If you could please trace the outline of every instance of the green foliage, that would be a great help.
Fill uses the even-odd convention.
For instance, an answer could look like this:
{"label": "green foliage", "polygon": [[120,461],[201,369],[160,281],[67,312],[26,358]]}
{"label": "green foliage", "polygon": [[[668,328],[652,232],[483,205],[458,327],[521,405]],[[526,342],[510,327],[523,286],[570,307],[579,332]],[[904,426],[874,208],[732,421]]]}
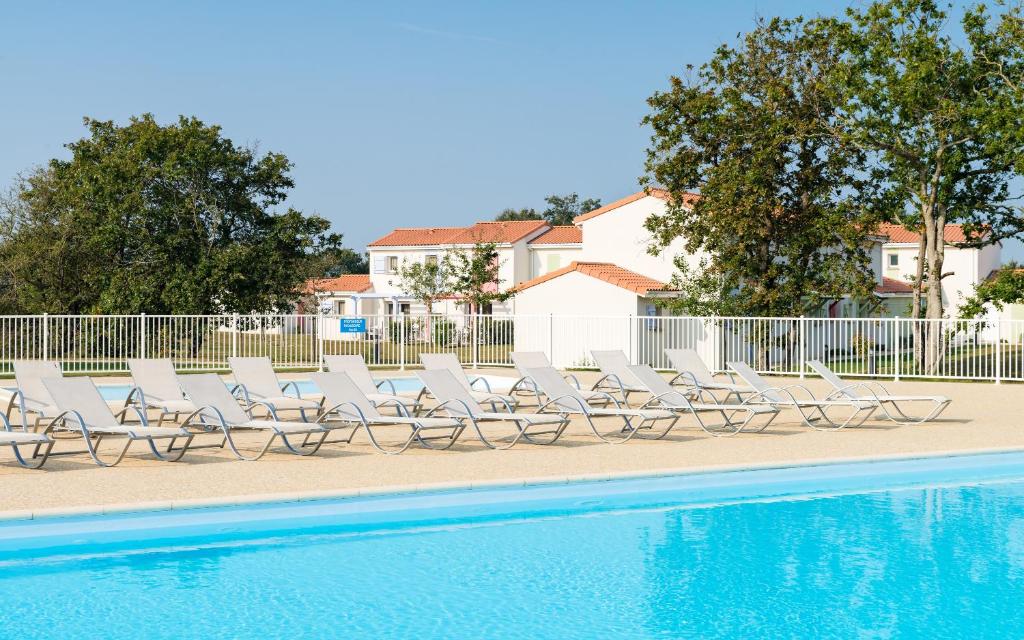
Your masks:
{"label": "green foliage", "polygon": [[522,208],[518,210],[511,208],[507,208],[494,217],[495,221],[508,221],[531,220],[540,220],[544,218],[532,208]]}
{"label": "green foliage", "polygon": [[482,319],[478,327],[479,337],[478,339],[481,344],[493,345],[498,344],[512,344],[514,336],[514,322],[510,319],[494,318],[489,316]]}
{"label": "green foliage", "polygon": [[368,253],[361,253],[347,247],[339,247],[323,253],[323,261],[327,266],[324,274],[328,277],[336,277],[347,274],[369,274]]}
{"label": "green foliage", "polygon": [[965,318],[977,318],[984,314],[984,305],[990,303],[997,309],[1001,311],[1006,304],[1017,304],[1024,303],[1024,268],[1014,262],[1010,262],[993,277],[979,284],[975,289],[975,293],[960,306],[958,312],[958,317]]}
{"label": "green foliage", "polygon": [[554,195],[548,196],[545,200],[549,206],[542,213],[542,217],[552,225],[573,225],[573,218],[601,207],[600,199],[588,198],[581,201],[576,192],[564,196]]}
{"label": "green foliage", "polygon": [[401,320],[388,320],[388,335],[391,342],[396,343],[403,342],[410,343],[413,337],[418,334],[419,326],[418,321],[408,318]]}
{"label": "green foliage", "polygon": [[433,303],[453,294],[454,282],[452,259],[446,255],[436,262],[403,262],[399,269],[400,286],[404,292],[424,304],[428,314],[433,312]]}
{"label": "green foliage", "polygon": [[1021,158],[1024,153],[1024,41],[1021,37],[1021,6],[1012,6],[993,18],[980,4],[966,10],[959,34],[950,28],[947,14],[932,0],[887,0],[848,10],[846,19],[819,20],[818,27],[842,54],[840,63],[834,67],[832,84],[843,93],[829,130],[848,148],[868,155],[867,176],[883,206],[889,208],[891,218],[924,235],[923,286],[928,294],[927,317],[942,317],[940,280],[943,276],[944,247],[942,230],[947,222],[963,222],[972,244],[989,243],[1024,231],[1024,220],[1014,205],[1011,190],[1022,169]]}
{"label": "green foliage", "polygon": [[[653,130],[646,166],[650,180],[664,186],[672,195],[665,214],[648,219],[647,226],[655,238],[654,253],[680,238],[688,254],[703,256],[699,265],[688,264],[683,256],[676,259],[679,274],[673,283],[683,294],[671,306],[682,312],[704,315],[798,315],[843,295],[872,296],[874,285],[866,249],[873,216],[847,195],[861,184],[856,180],[863,157],[840,148],[820,124],[835,108],[836,93],[827,73],[838,62],[827,38],[805,26],[801,19],[761,21],[736,47],[721,46],[711,61],[690,73],[688,80],[673,76],[668,91],[655,93],[648,101],[652,111],[643,121]],[[700,190],[701,198],[693,198],[692,190]]]}
{"label": "green foliage", "polygon": [[269,311],[288,307],[305,279],[323,275],[330,257],[340,246],[341,236],[329,233],[329,221],[291,209],[275,212],[293,186],[288,158],[275,152],[261,155],[222,136],[219,128],[185,116],[172,125],[161,126],[148,113],[121,127],[109,121],[84,120],[90,136],[68,145],[70,160],[55,159],[23,179],[5,208],[7,219],[0,238],[0,264],[5,275],[0,292],[0,306],[6,313],[203,313]]}
{"label": "green foliage", "polygon": [[455,322],[444,318],[439,317],[430,319],[430,332],[429,341],[435,345],[441,347],[453,345],[457,342],[458,331],[456,327]]}
{"label": "green foliage", "polygon": [[471,313],[479,313],[481,308],[485,305],[508,300],[515,294],[511,291],[499,291],[502,281],[499,277],[500,260],[496,245],[492,243],[477,243],[471,249],[454,251],[449,255],[452,278],[452,293],[469,304]]}

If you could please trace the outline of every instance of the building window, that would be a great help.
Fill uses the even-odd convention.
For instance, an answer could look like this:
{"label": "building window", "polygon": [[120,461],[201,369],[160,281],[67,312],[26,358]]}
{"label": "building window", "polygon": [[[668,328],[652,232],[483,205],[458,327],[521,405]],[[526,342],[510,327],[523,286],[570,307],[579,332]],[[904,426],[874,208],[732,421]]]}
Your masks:
{"label": "building window", "polygon": [[344,315],[346,306],[345,300],[335,300],[333,307],[333,315]]}
{"label": "building window", "polygon": [[560,256],[557,254],[547,256],[547,263],[546,268],[547,272],[556,271],[560,266]]}
{"label": "building window", "polygon": [[898,267],[899,265],[898,254],[894,253],[888,255],[888,267]]}
{"label": "building window", "polygon": [[[399,303],[398,307],[399,311],[402,315],[410,315],[411,311],[411,303]],[[395,308],[394,303],[390,302],[386,302],[386,315],[395,315]]]}
{"label": "building window", "polygon": [[432,254],[425,257],[425,265],[438,265],[438,256]]}
{"label": "building window", "polygon": [[398,256],[387,256],[387,263],[388,273],[392,274],[396,274],[398,271]]}

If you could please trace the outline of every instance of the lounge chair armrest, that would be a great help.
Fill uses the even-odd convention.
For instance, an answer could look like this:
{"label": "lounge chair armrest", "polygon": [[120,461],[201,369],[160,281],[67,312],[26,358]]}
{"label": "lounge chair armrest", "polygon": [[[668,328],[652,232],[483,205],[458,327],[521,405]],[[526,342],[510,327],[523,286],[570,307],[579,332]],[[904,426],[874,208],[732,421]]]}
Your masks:
{"label": "lounge chair armrest", "polygon": [[[561,406],[556,403],[563,400],[569,400],[578,405],[581,412],[585,414],[588,413],[589,406],[576,396],[570,395],[564,395],[550,399],[537,409],[537,413],[544,413],[546,408],[552,405]],[[563,410],[557,413],[565,413],[564,407]]]}
{"label": "lounge chair armrest", "polygon": [[274,421],[280,421],[275,409],[271,403],[261,400],[256,400],[246,406],[244,411],[252,418],[252,409],[256,406],[262,406],[268,409],[271,416]]}
{"label": "lounge chair armrest", "polygon": [[692,409],[692,404],[688,398],[682,393],[672,390],[674,391],[669,391],[659,394],[654,395],[642,406],[646,407],[656,403],[662,404],[661,401],[665,396],[673,395],[681,397],[686,407]]}
{"label": "lounge chair armrest", "polygon": [[487,393],[493,393],[492,389],[487,379],[481,376],[474,377],[476,378],[469,379],[471,389],[477,382],[484,382],[484,387]]}
{"label": "lounge chair armrest", "polygon": [[412,417],[405,404],[396,399],[386,399],[375,403],[375,407],[379,407],[391,405],[395,406],[399,414],[405,417]]}
{"label": "lounge chair armrest", "polygon": [[509,393],[512,394],[519,390],[520,390],[520,385],[524,385],[528,383],[530,387],[524,387],[524,388],[534,392],[535,388],[535,384],[531,378],[527,376],[523,376],[517,380],[510,388]]}
{"label": "lounge chair armrest", "polygon": [[343,407],[351,407],[362,424],[366,425],[367,421],[365,415],[359,406],[352,402],[343,402],[334,405],[324,410],[318,419],[318,423],[323,421]]}
{"label": "lounge chair armrest", "polygon": [[286,395],[287,390],[290,385],[295,391],[295,397],[300,399],[302,398],[301,393],[296,381],[292,380],[281,385],[281,392]]}
{"label": "lounge chair armrest", "polygon": [[198,417],[199,421],[198,424],[202,427],[204,431],[211,431],[211,425],[206,424],[205,420],[208,417],[205,412],[211,411],[215,414],[217,419],[220,423],[219,427],[227,428],[228,424],[221,411],[212,405],[209,405],[198,408],[187,416],[181,425],[183,430],[193,425],[193,420]]}
{"label": "lounge chair armrest", "polygon": [[132,386],[129,391],[126,397],[124,406],[127,407],[136,403],[142,407],[146,407],[147,403],[143,389],[138,386]]}
{"label": "lounge chair armrest", "polygon": [[148,426],[148,420],[145,413],[145,409],[134,405],[127,405],[121,409],[118,413],[115,414],[115,418],[119,421],[120,424],[124,424],[125,415],[129,410],[134,411],[142,426]]}
{"label": "lounge chair armrest", "polygon": [[86,438],[90,437],[88,427],[83,417],[78,411],[72,410],[68,410],[60,413],[52,419],[46,429],[48,430],[55,427],[58,422],[67,424],[66,423],[69,417],[73,418],[75,422],[77,422],[81,431]]}
{"label": "lounge chair armrest", "polygon": [[247,389],[244,384],[236,384],[230,391],[232,396],[244,403],[246,407],[250,406],[252,403]]}
{"label": "lounge chair armrest", "polygon": [[876,388],[880,390],[880,393],[877,395],[891,395],[887,389],[880,382],[876,381],[869,380],[862,383],[869,388]]}
{"label": "lounge chair armrest", "polygon": [[468,404],[456,398],[453,398],[440,403],[428,412],[427,417],[431,416],[439,410],[444,409],[448,411],[450,416],[452,410],[448,409],[449,405],[460,405],[465,414],[460,417],[467,417],[472,418],[472,412]]}
{"label": "lounge chair armrest", "polygon": [[391,395],[397,395],[397,390],[392,379],[386,378],[379,382],[375,382],[376,387],[379,391],[384,384],[388,385],[391,390]]}
{"label": "lounge chair armrest", "polygon": [[789,401],[794,404],[798,404],[797,399],[788,388],[780,387],[770,387],[761,391],[755,392],[750,395],[740,403],[741,405],[766,403],[771,404],[778,404],[778,402],[767,396],[770,393],[778,393],[788,397]]}
{"label": "lounge chair armrest", "polygon": [[[871,400],[877,403],[879,402],[878,396],[875,392],[873,388],[864,382],[855,382],[836,389],[825,398],[827,400],[839,399],[854,400]],[[868,397],[864,397],[856,396],[852,397],[846,393],[855,389],[861,389],[866,393]]]}
{"label": "lounge chair armrest", "polygon": [[568,373],[563,376],[565,380],[569,381],[574,385],[577,390],[581,390],[582,388],[579,378],[572,373]]}
{"label": "lounge chair armrest", "polygon": [[698,381],[693,373],[689,371],[682,371],[670,380],[668,384],[675,385],[679,379],[688,379],[687,385],[692,387],[699,388],[702,386]]}
{"label": "lounge chair armrest", "polygon": [[798,389],[804,392],[808,397],[808,399],[812,400],[816,399],[813,393],[805,386],[801,384],[796,383],[782,387],[778,387],[773,390],[780,391],[787,391],[791,395],[793,395],[792,390],[794,389]]}

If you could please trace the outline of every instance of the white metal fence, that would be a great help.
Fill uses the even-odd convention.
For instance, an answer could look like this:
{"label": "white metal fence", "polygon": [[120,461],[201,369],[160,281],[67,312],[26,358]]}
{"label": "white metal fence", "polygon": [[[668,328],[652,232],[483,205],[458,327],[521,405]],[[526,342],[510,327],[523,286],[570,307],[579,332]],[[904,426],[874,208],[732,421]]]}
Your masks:
{"label": "white metal fence", "polygon": [[810,359],[822,360],[843,376],[916,377],[1004,381],[1024,379],[1024,321],[803,318],[676,317],[658,316],[466,316],[420,315],[347,317],[281,314],[184,316],[141,315],[103,316],[0,316],[0,372],[10,372],[13,359],[46,359],[59,361],[65,370],[92,373],[126,371],[129,357],[169,357],[180,370],[226,369],[228,356],[268,356],[278,368],[318,368],[325,354],[360,354],[372,366],[406,367],[416,365],[422,352],[453,352],[468,366],[509,366],[512,350],[543,351],[557,367],[588,367],[591,349],[622,349],[633,361],[669,369],[665,348],[695,348],[715,370],[725,370],[729,360],[744,360],[763,373],[801,375]]}

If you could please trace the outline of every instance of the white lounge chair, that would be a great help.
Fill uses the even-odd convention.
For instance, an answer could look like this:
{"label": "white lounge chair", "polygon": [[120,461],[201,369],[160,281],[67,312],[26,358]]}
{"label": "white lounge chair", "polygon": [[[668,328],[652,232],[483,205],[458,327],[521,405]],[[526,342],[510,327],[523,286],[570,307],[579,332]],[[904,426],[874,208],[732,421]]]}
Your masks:
{"label": "white lounge chair", "polygon": [[[848,383],[844,381],[822,362],[815,360],[807,361],[808,366],[832,386],[834,390],[826,399],[840,398],[875,402],[887,418],[895,422],[906,424],[922,423],[936,418],[951,404],[951,399],[940,395],[891,395],[883,385],[875,381],[863,381]],[[932,404],[931,410],[923,416],[912,416],[903,411],[899,404],[927,402]],[[859,388],[864,393],[856,393]]]}
{"label": "white lounge chair", "polygon": [[[4,428],[0,432],[0,446],[10,446],[19,464],[25,468],[34,469],[39,469],[45,464],[56,442],[49,436],[51,430],[48,426],[43,432],[28,432],[21,430],[14,430],[6,416],[0,414],[0,422]],[[32,454],[27,456],[21,451],[21,447],[32,447]]]}
{"label": "white lounge chair", "polygon": [[[266,357],[229,357],[228,362],[236,382],[233,393],[239,393],[244,403],[248,406],[259,404],[272,407],[276,413],[292,410],[297,410],[304,421],[309,421],[306,411],[312,411],[314,419],[319,414],[321,405],[319,401],[301,397],[300,389],[293,380],[282,385],[273,369],[270,359]],[[295,395],[285,395],[289,385],[293,388]]]}
{"label": "white lounge chair", "polygon": [[[415,441],[430,449],[447,449],[455,443],[465,427],[460,421],[447,418],[412,417],[404,404],[396,400],[385,400],[375,404],[365,395],[360,387],[349,374],[342,372],[320,372],[312,374],[312,379],[324,395],[326,408],[324,412],[325,420],[339,420],[356,425],[343,442],[348,445],[360,427],[364,428],[373,447],[385,454],[397,454],[403,452]],[[373,432],[373,428],[378,426],[406,426],[411,430],[405,441],[398,446],[385,446]],[[379,408],[390,403],[400,414],[396,416],[386,416],[379,413]],[[434,433],[442,432],[442,435],[426,435],[424,431]],[[433,441],[441,441],[441,446],[434,446]]]}
{"label": "white lounge chair", "polygon": [[[471,424],[482,442],[488,447],[494,449],[509,449],[522,439],[535,444],[551,444],[558,440],[570,422],[563,412],[553,413],[516,413],[511,403],[504,403],[508,412],[487,412],[480,406],[475,398],[448,369],[428,369],[417,373],[421,380],[439,403],[437,407],[432,408],[426,415],[430,416],[439,411],[444,411],[448,416]],[[489,422],[510,422],[518,429],[504,444],[498,444],[496,439],[485,436],[481,423]],[[540,436],[548,436],[541,440]]]}
{"label": "white lounge chair", "polygon": [[[185,419],[181,426],[208,432],[219,430],[223,433],[222,447],[226,443],[238,459],[250,461],[260,459],[278,437],[291,453],[304,456],[313,454],[320,448],[330,431],[330,427],[319,422],[292,422],[279,420],[273,406],[260,400],[255,401],[244,410],[217,374],[178,375],[179,383],[186,396],[199,408]],[[270,437],[254,456],[244,454],[235,443],[233,435],[235,431],[252,431],[269,433]],[[251,414],[252,408],[259,405],[267,409],[272,419],[254,419]],[[303,437],[304,443],[296,447],[288,440],[289,436]],[[307,436],[321,436],[309,446]]]}
{"label": "white lounge chair", "polygon": [[[60,412],[50,420],[48,427],[55,432],[63,430],[75,432],[83,437],[87,451],[97,465],[107,467],[116,465],[122,461],[132,443],[142,441],[148,444],[154,456],[161,460],[171,462],[179,460],[189,448],[194,435],[183,428],[150,427],[144,412],[130,406],[121,412],[122,417],[128,409],[134,410],[140,419],[138,424],[123,424],[113,413],[91,379],[83,377],[75,378],[43,378],[44,384]],[[105,461],[100,456],[98,448],[102,440],[109,437],[126,439],[124,446],[112,462]],[[178,449],[176,455],[164,455],[156,445],[156,440],[169,440],[168,452],[174,451],[173,444],[180,439],[184,440],[183,446]],[[72,452],[60,452],[61,456]]]}
{"label": "white lounge chair", "polygon": [[600,379],[592,386],[594,390],[610,390],[619,392],[625,404],[629,405],[628,396],[632,393],[642,393],[647,390],[642,383],[633,374],[629,369],[631,365],[629,358],[622,350],[592,350],[591,354],[602,375]]}
{"label": "white lounge chair", "polygon": [[194,412],[197,408],[191,401],[186,399],[177,381],[177,376],[172,360],[168,358],[152,359],[128,359],[128,366],[132,376],[133,386],[126,399],[125,406],[136,405],[145,411],[154,410],[159,412],[157,426],[161,426],[166,417],[172,416],[175,423],[180,416]]}
{"label": "white lounge chair", "polygon": [[[676,413],[662,409],[638,409],[622,408],[615,398],[605,392],[606,398],[612,406],[596,407],[588,403],[585,397],[564,379],[558,371],[551,367],[527,369],[527,374],[549,399],[538,411],[542,412],[552,407],[561,412],[573,415],[583,415],[594,435],[605,442],[614,443],[625,442],[638,434],[641,429],[652,429],[657,422],[668,421],[668,426],[654,438],[664,437],[678,421],[679,417]],[[618,435],[602,434],[595,425],[594,418],[613,417],[623,420],[624,425]]]}
{"label": "white lounge chair", "polygon": [[[800,413],[803,423],[809,427],[819,430],[837,430],[851,425],[858,426],[868,419],[877,408],[876,402],[848,399],[816,399],[811,391],[801,384],[793,384],[782,387],[771,386],[747,364],[739,361],[729,361],[728,365],[743,381],[755,389],[755,393],[744,400],[746,404],[766,404],[777,407],[795,409]],[[836,408],[848,409],[852,412],[843,422],[836,422],[827,415],[827,410]],[[793,390],[798,390],[806,394],[807,398],[797,398]],[[822,422],[828,423],[829,427],[821,427]]]}
{"label": "white lounge chair", "polygon": [[718,391],[726,391],[725,401],[735,394],[737,401],[742,401],[742,395],[755,393],[755,389],[745,384],[738,384],[731,372],[724,372],[730,382],[718,380],[695,349],[664,349],[665,353],[677,374],[669,383],[674,385],[681,383],[699,390]]}
{"label": "white lounge chair", "polygon": [[[365,397],[376,406],[400,406],[414,414],[418,412],[421,405],[415,397],[400,396],[391,380],[385,379],[378,383],[373,378],[362,356],[358,355],[324,355],[324,363],[328,371],[346,373],[358,387]],[[390,384],[390,393],[384,393],[380,388]]]}
{"label": "white lounge chair", "polygon": [[[547,356],[542,352],[531,352],[522,351],[510,353],[510,359],[521,377],[511,386],[510,395],[514,395],[520,391],[524,391],[535,396],[539,407],[542,402],[540,391],[526,373],[528,369],[552,366]],[[576,376],[570,373],[563,373],[563,378],[571,383],[589,403],[600,402],[607,405],[608,401],[605,393],[584,389]]]}
{"label": "white lounge chair", "polygon": [[[649,365],[630,365],[629,370],[652,396],[641,408],[661,408],[676,412],[689,413],[693,415],[702,429],[713,436],[733,435],[743,430],[756,416],[769,416],[768,420],[759,430],[766,428],[780,412],[777,408],[765,405],[719,403],[712,397],[713,402],[703,402],[699,399],[693,400],[673,386]],[[723,425],[707,425],[700,415],[708,412],[718,412],[723,419]],[[735,416],[745,416],[744,420],[735,420]]]}
{"label": "white lounge chair", "polygon": [[[12,362],[17,387],[8,404],[6,415],[9,419],[13,406],[18,408],[23,429],[27,431],[39,424],[40,420],[54,417],[60,412],[42,381],[45,378],[58,378],[63,376],[60,365],[56,362],[41,360],[16,360]],[[34,417],[30,426],[29,421],[30,415]]]}
{"label": "white lounge chair", "polygon": [[[500,404],[517,406],[518,400],[510,395],[494,393],[491,389],[488,381],[482,377],[470,378],[466,373],[456,355],[449,353],[420,353],[420,359],[425,369],[430,370],[448,370],[464,389],[478,402],[490,404],[493,411],[497,411]],[[485,391],[479,391],[473,387],[479,383],[483,384]],[[420,395],[421,399],[429,389],[425,388]]]}

